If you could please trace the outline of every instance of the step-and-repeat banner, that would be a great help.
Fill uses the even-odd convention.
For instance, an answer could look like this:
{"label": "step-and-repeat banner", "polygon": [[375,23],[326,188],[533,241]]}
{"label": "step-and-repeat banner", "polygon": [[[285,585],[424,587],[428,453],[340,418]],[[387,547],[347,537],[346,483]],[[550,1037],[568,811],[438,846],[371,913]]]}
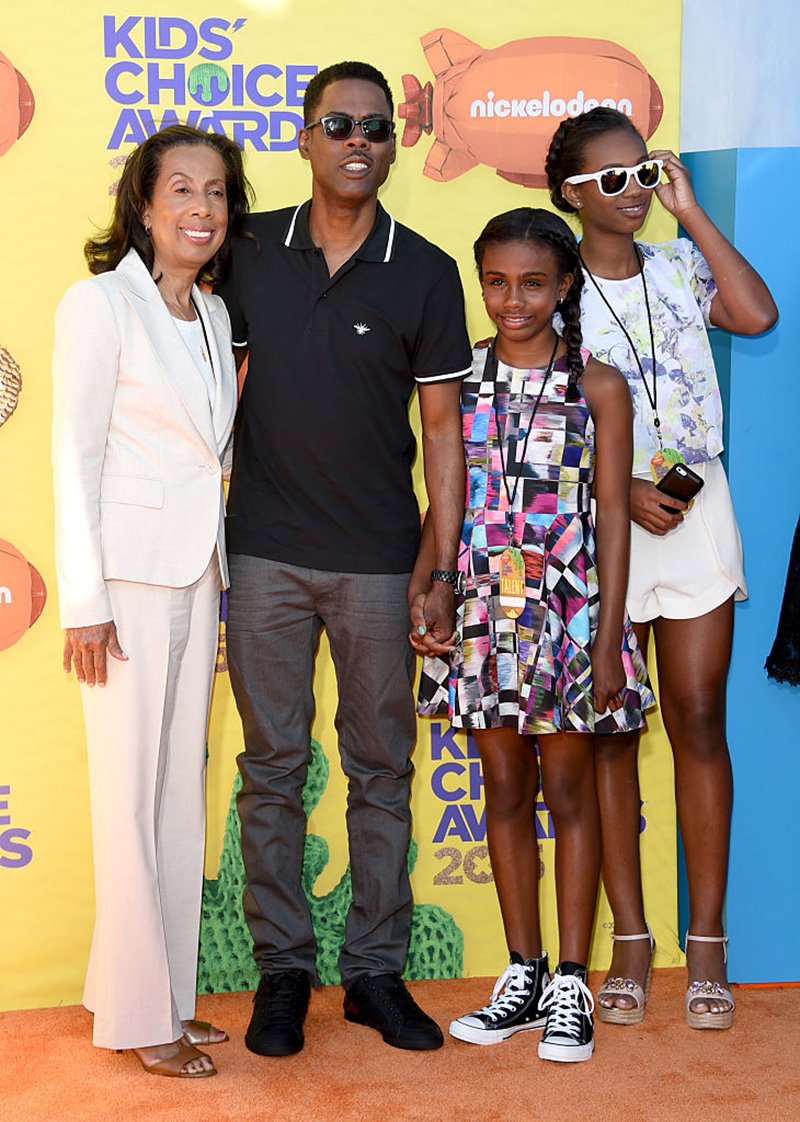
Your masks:
{"label": "step-and-repeat banner", "polygon": [[[355,56],[377,65],[388,77],[398,105],[399,156],[380,198],[391,213],[454,255],[462,270],[472,336],[488,333],[471,258],[471,243],[490,216],[519,205],[547,205],[542,158],[559,119],[603,103],[627,113],[655,146],[677,148],[681,0],[635,6],[622,0],[575,0],[567,9],[512,0],[496,10],[444,0],[433,9],[425,0],[376,7],[371,0],[352,0],[337,8],[315,0],[250,0],[150,5],[146,10],[98,0],[8,5],[0,20],[0,179],[3,291],[0,307],[0,938],[0,1009],[78,1002],[91,933],[93,902],[86,755],[77,683],[63,675],[54,577],[50,467],[50,357],[54,308],[67,285],[86,274],[82,253],[84,238],[106,222],[121,164],[133,146],[164,124],[183,122],[226,133],[242,145],[260,209],[285,206],[308,197],[308,168],[296,151],[303,92],[313,73],[332,62]],[[416,904],[407,974],[416,978],[497,974],[507,957],[487,853],[481,767],[473,742],[441,721],[420,721],[415,760],[413,844],[409,853]],[[256,980],[240,906],[243,876],[233,798],[241,731],[221,652],[209,734],[208,835],[199,988],[204,991],[248,988]],[[350,891],[344,817],[345,787],[336,752],[334,671],[323,639],[315,681],[317,709],[305,802],[309,820],[304,877],[320,945],[320,974],[333,983]],[[642,743],[642,841],[648,915],[658,942],[657,965],[676,963],[675,822],[670,753],[656,714]],[[544,932],[551,955],[557,954],[551,819],[541,800],[535,811],[540,846]],[[592,965],[608,962],[610,913],[600,898]],[[674,226],[657,206],[643,236],[655,239],[673,236]]]}

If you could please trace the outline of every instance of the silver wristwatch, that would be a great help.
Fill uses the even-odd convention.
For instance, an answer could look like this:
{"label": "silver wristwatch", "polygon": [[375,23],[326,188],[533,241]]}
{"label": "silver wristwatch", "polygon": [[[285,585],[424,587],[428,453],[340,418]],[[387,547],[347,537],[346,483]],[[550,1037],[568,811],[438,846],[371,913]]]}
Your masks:
{"label": "silver wristwatch", "polygon": [[450,570],[434,569],[431,573],[430,578],[431,582],[435,581],[439,581],[450,584],[454,589],[456,593],[464,593],[466,584],[466,578],[463,572]]}

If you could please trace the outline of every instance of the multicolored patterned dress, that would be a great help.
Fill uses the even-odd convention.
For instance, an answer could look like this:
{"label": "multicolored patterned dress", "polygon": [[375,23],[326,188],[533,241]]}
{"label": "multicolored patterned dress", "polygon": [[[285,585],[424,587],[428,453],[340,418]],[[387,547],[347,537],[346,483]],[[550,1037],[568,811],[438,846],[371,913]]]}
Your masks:
{"label": "multicolored patterned dress", "polygon": [[[463,381],[462,418],[467,465],[467,501],[458,565],[466,575],[466,592],[456,607],[459,648],[448,658],[425,658],[420,684],[418,710],[423,715],[449,715],[452,725],[474,729],[513,727],[528,735],[566,731],[606,733],[636,729],[644,725],[643,710],[655,703],[630,622],[626,616],[621,652],[627,681],[620,710],[599,715],[594,713],[590,651],[599,616],[595,537],[590,501],[595,458],[593,420],[583,396],[574,404],[565,402],[568,374],[566,355],[557,359],[537,409],[523,464],[519,462],[545,370],[515,370],[498,361],[496,382],[486,376],[487,350],[474,351],[472,373]],[[512,515],[515,539],[521,546],[525,567],[525,607],[517,620],[506,617],[499,603],[499,557],[509,544],[508,518],[509,492],[514,499]],[[508,489],[502,479],[505,461]]]}

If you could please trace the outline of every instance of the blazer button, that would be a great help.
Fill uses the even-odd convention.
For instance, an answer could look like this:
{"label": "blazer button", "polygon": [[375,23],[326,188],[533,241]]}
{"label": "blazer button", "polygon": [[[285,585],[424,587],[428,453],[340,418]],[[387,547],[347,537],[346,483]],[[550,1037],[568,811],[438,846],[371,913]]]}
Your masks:
{"label": "blazer button", "polygon": [[212,462],[210,462],[205,465],[206,472],[210,474],[216,474],[219,470],[219,465]]}

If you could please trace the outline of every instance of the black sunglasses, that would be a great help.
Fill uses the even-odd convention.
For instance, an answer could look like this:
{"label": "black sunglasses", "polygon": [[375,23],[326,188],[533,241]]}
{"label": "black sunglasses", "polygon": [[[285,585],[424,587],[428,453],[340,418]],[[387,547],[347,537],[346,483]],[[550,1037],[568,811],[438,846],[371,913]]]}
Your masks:
{"label": "black sunglasses", "polygon": [[307,131],[320,124],[327,138],[336,141],[342,141],[348,139],[353,133],[356,126],[360,127],[363,138],[370,142],[383,143],[388,141],[394,133],[395,125],[393,121],[377,114],[356,119],[345,113],[332,113],[324,116],[304,126]]}

